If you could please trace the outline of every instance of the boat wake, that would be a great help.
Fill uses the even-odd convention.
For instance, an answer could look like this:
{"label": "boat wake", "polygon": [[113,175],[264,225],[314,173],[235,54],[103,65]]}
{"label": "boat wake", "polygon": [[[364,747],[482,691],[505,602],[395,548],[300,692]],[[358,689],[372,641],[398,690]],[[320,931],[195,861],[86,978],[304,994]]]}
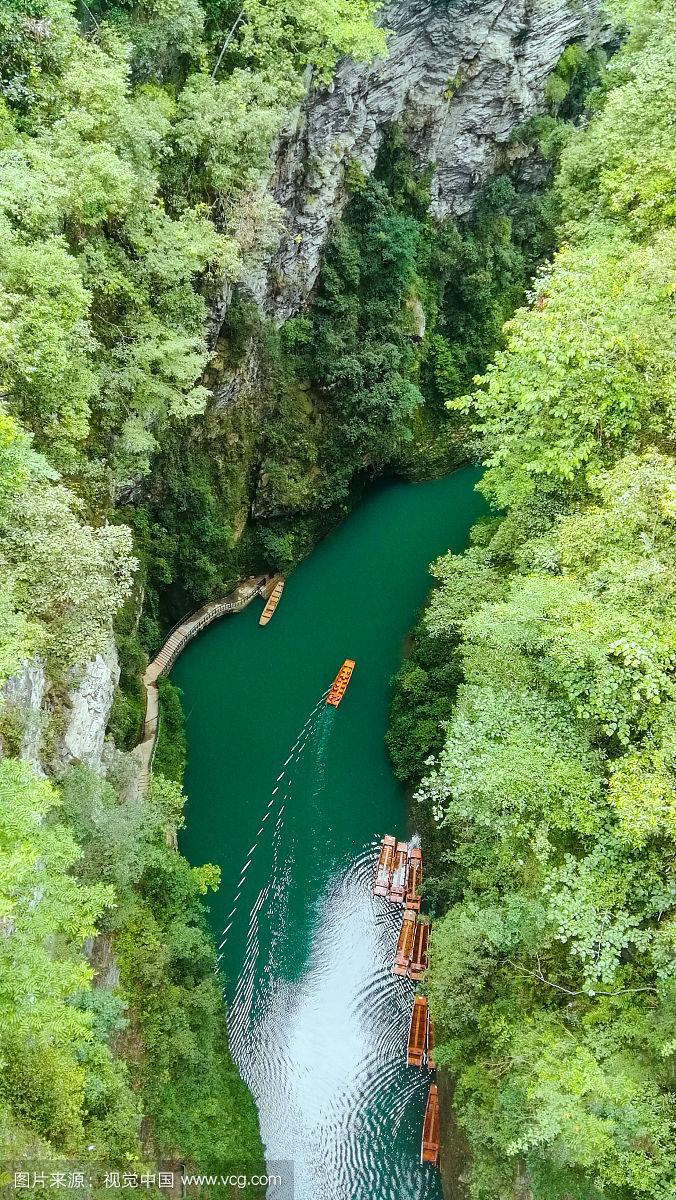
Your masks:
{"label": "boat wake", "polygon": [[[222,955],[232,926],[247,928],[241,964],[229,1008],[228,1025],[232,1055],[256,1099],[268,1162],[294,1163],[294,1183],[267,1191],[271,1200],[437,1200],[437,1181],[418,1164],[423,1107],[429,1082],[428,1071],[406,1068],[406,1044],[415,984],[391,974],[402,910],[372,893],[379,842],[368,844],[352,861],[323,864],[324,876],[309,880],[296,862],[300,821],[305,836],[323,845],[327,808],[323,791],[335,709],[326,705],[324,695],[312,711],[286,757],[265,804],[258,833],[245,858],[220,943]],[[253,895],[246,882],[252,861],[262,852],[270,861],[264,885]],[[318,896],[309,921],[307,894]],[[309,946],[303,934],[310,922],[314,932]]]}
{"label": "boat wake", "polygon": [[[408,1128],[406,1144],[419,1145],[422,1109],[429,1080],[426,1071],[406,1069],[405,1052],[414,986],[409,980],[394,979],[390,971],[401,913],[371,895],[376,848],[373,844],[330,881],[318,914],[310,959],[298,980],[292,983],[283,975],[283,962],[276,959],[287,917],[290,870],[278,856],[275,876],[258,896],[250,922],[245,961],[230,1011],[231,1052],[257,1101],[268,1160],[294,1162],[294,1200],[398,1200],[405,1196],[423,1200],[437,1195],[433,1181],[418,1169],[415,1155],[394,1151],[394,1135]],[[292,1200],[290,1191],[270,1189],[271,1200]],[[393,1146],[391,1160],[383,1147]],[[259,959],[267,946],[267,962]]]}
{"label": "boat wake", "polygon": [[293,768],[302,757],[308,743],[313,745],[315,741],[314,734],[326,711],[324,703],[326,692],[317,703],[306,721],[290,751],[276,780],[261,816],[261,823],[254,842],[249,851],[241,872],[232,902],[233,906],[228,915],[218,943],[217,962],[222,960],[229,933],[236,920],[238,905],[254,855],[258,849],[266,833],[266,823],[275,815],[277,819],[273,836],[273,855],[279,853],[277,836],[286,803],[290,796]]}

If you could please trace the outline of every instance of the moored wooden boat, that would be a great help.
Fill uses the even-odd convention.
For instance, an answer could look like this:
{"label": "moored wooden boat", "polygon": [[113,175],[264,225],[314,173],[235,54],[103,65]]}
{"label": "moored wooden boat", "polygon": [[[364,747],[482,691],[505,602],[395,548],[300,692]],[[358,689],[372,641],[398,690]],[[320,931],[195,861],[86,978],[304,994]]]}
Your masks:
{"label": "moored wooden boat", "polygon": [[373,891],[375,895],[388,896],[397,840],[392,835],[386,835],[382,840]]}
{"label": "moored wooden boat", "polygon": [[335,678],[327,695],[326,704],[336,707],[338,706],[347,688],[353,671],[356,664],[354,660],[345,660]]}
{"label": "moored wooden boat", "polygon": [[426,1052],[427,1054],[427,1067],[432,1070],[436,1069],[436,1063],[434,1059],[434,1024],[428,1008],[427,1021],[427,1036],[426,1040],[427,1046]]}
{"label": "moored wooden boat", "polygon": [[266,625],[270,620],[275,611],[280,600],[285,585],[283,579],[280,579],[275,585],[270,594],[259,621],[259,625]]}
{"label": "moored wooden boat", "polygon": [[428,943],[429,939],[429,923],[418,921],[415,930],[409,972],[411,979],[418,980],[421,978],[427,968]]}
{"label": "moored wooden boat", "polygon": [[415,925],[415,914],[410,910],[405,910],[398,940],[392,971],[395,974],[403,976],[407,975],[413,945]]}
{"label": "moored wooden boat", "polygon": [[408,849],[406,842],[397,842],[395,857],[389,892],[389,899],[394,902],[403,904],[407,883]]}
{"label": "moored wooden boat", "polygon": [[439,1109],[437,1084],[432,1084],[429,1091],[423,1123],[421,1146],[421,1164],[426,1162],[436,1165],[438,1160],[439,1146]]}
{"label": "moored wooden boat", "polygon": [[409,1029],[407,1048],[407,1065],[411,1066],[422,1067],[427,1037],[428,1013],[427,999],[423,996],[416,996],[413,1004]]}
{"label": "moored wooden boat", "polygon": [[406,907],[412,909],[417,912],[420,910],[420,887],[422,880],[422,853],[420,847],[412,846],[408,852],[408,872],[406,898]]}

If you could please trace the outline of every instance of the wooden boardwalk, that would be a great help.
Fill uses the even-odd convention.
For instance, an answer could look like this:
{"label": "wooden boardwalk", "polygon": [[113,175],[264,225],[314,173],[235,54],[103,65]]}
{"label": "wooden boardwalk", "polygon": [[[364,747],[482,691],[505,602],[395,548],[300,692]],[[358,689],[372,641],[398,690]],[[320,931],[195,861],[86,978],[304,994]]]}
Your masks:
{"label": "wooden boardwalk", "polygon": [[139,789],[143,795],[148,788],[159,723],[159,698],[157,683],[159,677],[169,671],[186,644],[212,621],[225,614],[239,611],[247,606],[256,596],[267,594],[281,577],[265,575],[246,579],[228,596],[205,605],[190,616],[185,618],[172,629],[160,651],[149,664],[142,678],[145,694],[145,716],[141,740],[134,751],[140,763],[139,780]]}

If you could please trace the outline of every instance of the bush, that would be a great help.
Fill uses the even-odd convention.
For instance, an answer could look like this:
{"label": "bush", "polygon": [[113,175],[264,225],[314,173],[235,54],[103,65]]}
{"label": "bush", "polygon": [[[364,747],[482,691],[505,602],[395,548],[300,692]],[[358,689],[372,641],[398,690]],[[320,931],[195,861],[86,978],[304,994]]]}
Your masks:
{"label": "bush", "polygon": [[181,691],[164,677],[160,677],[157,682],[160,706],[160,720],[153,762],[153,771],[177,783],[182,783],[185,769],[187,753],[184,716],[181,701]]}
{"label": "bush", "polygon": [[395,773],[400,780],[409,784],[419,782],[427,759],[441,750],[445,739],[445,724],[452,715],[458,685],[462,679],[461,663],[455,652],[456,640],[450,637],[440,638],[431,637],[427,630],[423,613],[415,627],[406,659],[394,679],[394,689],[386,742]]}

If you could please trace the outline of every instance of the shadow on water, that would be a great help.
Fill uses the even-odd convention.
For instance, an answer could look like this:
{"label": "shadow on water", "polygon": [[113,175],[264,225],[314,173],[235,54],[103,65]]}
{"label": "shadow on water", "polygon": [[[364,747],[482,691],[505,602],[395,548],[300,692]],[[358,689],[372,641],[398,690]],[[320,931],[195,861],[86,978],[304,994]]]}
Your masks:
{"label": "shadow on water", "polygon": [[[402,910],[372,896],[371,886],[380,837],[405,834],[405,798],[392,775],[384,747],[390,680],[398,665],[402,643],[428,588],[427,563],[442,551],[464,547],[469,526],[484,510],[472,487],[479,473],[468,469],[438,482],[413,486],[391,485],[379,489],[292,574],[273,622],[261,630],[255,608],[211,627],[180,657],[173,674],[185,695],[188,720],[187,824],[181,846],[192,862],[215,861],[222,867],[223,881],[210,913],[229,1001],[229,1029],[233,1054],[257,1101],[269,1161],[293,1160],[297,1200],[439,1200],[438,1173],[419,1164],[420,1133],[429,1074],[405,1067],[405,1046],[414,986],[390,973]],[[326,689],[346,656],[357,660],[354,675],[338,710],[325,706]]]}

